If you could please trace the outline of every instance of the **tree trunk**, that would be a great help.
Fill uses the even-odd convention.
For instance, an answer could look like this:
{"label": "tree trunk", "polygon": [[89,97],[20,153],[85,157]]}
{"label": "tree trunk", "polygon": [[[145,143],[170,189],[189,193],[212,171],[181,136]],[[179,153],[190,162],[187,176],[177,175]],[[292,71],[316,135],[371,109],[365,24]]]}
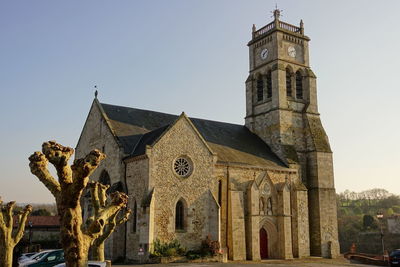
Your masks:
{"label": "tree trunk", "polygon": [[82,267],[87,266],[89,245],[90,241],[88,239],[84,234],[81,229],[82,223],[82,216],[81,218],[82,211],[79,202],[74,208],[68,207],[66,208],[64,203],[61,203],[58,213],[62,215],[61,220],[61,241],[64,251],[64,256],[67,267]]}
{"label": "tree trunk", "polygon": [[99,261],[105,261],[104,248],[105,245],[104,242],[97,244],[97,242],[95,242],[92,247],[93,251],[93,256],[94,260]]}
{"label": "tree trunk", "polygon": [[6,245],[5,248],[5,250],[0,250],[0,263],[5,264],[4,267],[12,267],[13,257],[13,251],[14,247],[9,245]]}

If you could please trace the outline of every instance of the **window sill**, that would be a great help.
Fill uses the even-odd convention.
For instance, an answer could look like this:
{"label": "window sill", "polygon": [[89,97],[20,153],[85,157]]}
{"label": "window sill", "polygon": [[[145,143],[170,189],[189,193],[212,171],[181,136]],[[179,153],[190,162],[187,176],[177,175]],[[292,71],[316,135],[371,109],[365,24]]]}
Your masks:
{"label": "window sill", "polygon": [[304,98],[300,99],[290,96],[287,96],[287,100],[290,101],[302,103],[306,103],[307,102]]}
{"label": "window sill", "polygon": [[258,101],[256,101],[256,105],[258,105],[268,102],[272,101],[272,97],[270,98],[268,98],[264,100]]}

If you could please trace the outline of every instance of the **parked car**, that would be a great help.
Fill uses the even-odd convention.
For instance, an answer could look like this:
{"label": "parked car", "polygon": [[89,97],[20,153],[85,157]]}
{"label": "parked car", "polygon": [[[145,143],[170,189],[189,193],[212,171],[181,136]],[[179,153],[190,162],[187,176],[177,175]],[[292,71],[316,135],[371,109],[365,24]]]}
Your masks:
{"label": "parked car", "polygon": [[51,251],[47,251],[44,253],[35,256],[30,260],[23,262],[18,266],[22,267],[52,267],[60,263],[64,262],[64,254],[63,250],[53,250]]}
{"label": "parked car", "polygon": [[23,263],[30,261],[36,261],[38,260],[43,256],[48,253],[52,251],[55,251],[53,250],[45,250],[43,251],[34,253],[34,254],[29,257],[28,257],[24,259],[18,260],[19,266],[22,266]]}
{"label": "parked car", "polygon": [[395,249],[397,250],[392,251],[389,256],[389,260],[390,266],[400,266],[400,249]]}
{"label": "parked car", "polygon": [[33,252],[29,253],[25,253],[21,254],[21,255],[18,259],[18,261],[19,263],[26,260],[30,259],[33,255],[37,254],[39,252]]}
{"label": "parked car", "polygon": [[[106,262],[94,261],[88,261],[88,267],[106,267]],[[60,263],[62,264],[59,264],[53,267],[64,267],[66,266],[65,263]]]}

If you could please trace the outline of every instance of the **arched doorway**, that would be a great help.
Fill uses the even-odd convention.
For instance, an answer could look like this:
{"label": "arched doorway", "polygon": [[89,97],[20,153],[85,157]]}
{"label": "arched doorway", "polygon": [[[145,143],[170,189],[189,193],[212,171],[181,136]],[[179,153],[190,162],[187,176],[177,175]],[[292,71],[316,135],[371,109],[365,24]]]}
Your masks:
{"label": "arched doorway", "polygon": [[262,229],[261,227],[259,235],[260,245],[260,255],[261,259],[267,259],[268,257],[268,236],[266,231],[263,227]]}

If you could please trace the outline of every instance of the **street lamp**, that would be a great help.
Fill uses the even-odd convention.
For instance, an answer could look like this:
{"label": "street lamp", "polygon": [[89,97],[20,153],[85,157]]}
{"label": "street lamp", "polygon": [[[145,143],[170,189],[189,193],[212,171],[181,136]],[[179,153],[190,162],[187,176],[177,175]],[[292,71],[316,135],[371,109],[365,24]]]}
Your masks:
{"label": "street lamp", "polygon": [[376,216],[380,223],[380,233],[381,237],[382,251],[383,254],[381,255],[385,255],[384,238],[383,240],[384,235],[383,233],[383,229],[382,224],[383,226],[382,220],[384,216],[382,212],[378,212]]}

